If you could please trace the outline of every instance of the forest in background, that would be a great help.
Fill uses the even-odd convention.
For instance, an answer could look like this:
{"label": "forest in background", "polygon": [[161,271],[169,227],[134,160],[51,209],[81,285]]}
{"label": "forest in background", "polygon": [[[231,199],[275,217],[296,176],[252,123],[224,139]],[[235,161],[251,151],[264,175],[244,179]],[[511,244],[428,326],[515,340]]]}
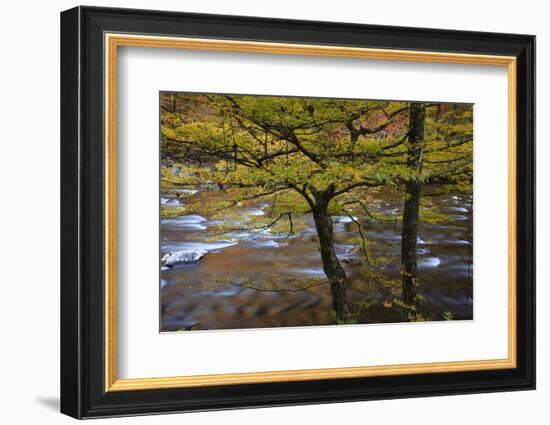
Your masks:
{"label": "forest in background", "polygon": [[[473,105],[463,104],[232,95],[161,93],[161,192],[174,200],[161,204],[161,233],[164,220],[174,220],[180,217],[206,217],[214,223],[184,238],[237,241],[237,235],[276,235],[284,240],[299,238],[311,221],[324,276],[293,278],[279,274],[275,268],[259,280],[217,281],[216,286],[236,285],[242,288],[264,291],[306,291],[321,284],[328,287],[331,322],[336,324],[361,323],[362,312],[376,305],[398,311],[404,321],[434,320],[422,312],[422,280],[418,269],[419,243],[419,226],[425,223],[436,225],[450,219],[449,212],[441,209],[435,199],[466,196],[469,221],[472,213],[473,157]],[[338,252],[335,227],[338,221],[347,222],[355,237],[349,240],[355,269],[360,269],[360,279],[355,272],[354,293],[364,291],[364,300],[349,302],[350,280],[346,269],[350,259]],[[376,223],[389,223],[400,231],[395,249],[380,252],[369,236]],[[199,263],[207,252],[185,250],[162,252],[162,266],[166,269]],[[401,204],[389,214],[372,209],[372,202],[388,196]],[[263,205],[262,214],[243,214],[244,207]],[[470,228],[468,268],[471,287],[471,232]],[[398,266],[398,277],[386,271]],[[453,314],[446,311],[442,319],[453,319]],[[205,288],[214,283],[204,282]]]}

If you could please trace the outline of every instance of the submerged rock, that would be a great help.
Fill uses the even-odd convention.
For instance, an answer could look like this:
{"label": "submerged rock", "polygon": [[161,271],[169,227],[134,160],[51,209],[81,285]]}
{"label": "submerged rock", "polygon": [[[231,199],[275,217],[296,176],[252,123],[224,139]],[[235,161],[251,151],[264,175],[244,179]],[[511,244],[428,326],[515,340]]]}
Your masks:
{"label": "submerged rock", "polygon": [[208,251],[201,249],[196,249],[192,250],[183,250],[165,254],[161,260],[161,265],[169,267],[173,267],[177,265],[188,264],[193,264],[197,262],[206,255]]}

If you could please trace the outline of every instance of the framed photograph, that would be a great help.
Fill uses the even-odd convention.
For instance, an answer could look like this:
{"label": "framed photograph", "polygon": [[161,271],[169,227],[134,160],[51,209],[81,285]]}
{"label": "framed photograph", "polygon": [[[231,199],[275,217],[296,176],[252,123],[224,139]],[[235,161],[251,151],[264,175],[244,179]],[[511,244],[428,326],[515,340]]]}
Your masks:
{"label": "framed photograph", "polygon": [[79,418],[533,389],[535,385],[535,96],[535,36],[119,9],[79,7],[61,13],[61,190],[62,194],[61,365],[61,412]]}

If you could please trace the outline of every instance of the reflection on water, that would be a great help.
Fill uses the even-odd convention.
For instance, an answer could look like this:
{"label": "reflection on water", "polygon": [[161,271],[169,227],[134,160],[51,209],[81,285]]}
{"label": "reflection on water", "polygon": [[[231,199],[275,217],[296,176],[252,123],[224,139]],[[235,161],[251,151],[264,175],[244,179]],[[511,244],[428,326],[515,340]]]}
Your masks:
{"label": "reflection on water", "polygon": [[[283,279],[300,278],[324,278],[317,240],[311,217],[306,217],[306,227],[296,236],[279,235],[268,232],[234,232],[217,241],[207,237],[208,227],[219,222],[197,214],[161,220],[161,258],[170,253],[204,252],[199,261],[170,267],[163,265],[161,272],[161,330],[250,328],[331,324],[330,309],[330,291],[328,285],[315,286],[305,290],[260,290],[238,285],[245,281],[261,281],[266,272],[272,272]],[[419,223],[418,262],[421,300],[420,313],[429,320],[442,320],[449,311],[454,319],[472,319],[471,206],[472,196],[456,194],[430,197],[432,201],[446,217],[445,221],[436,224]],[[385,221],[376,221],[369,218],[353,217],[362,223],[372,256],[387,256],[394,253],[383,273],[388,277],[399,279],[400,223],[392,219],[401,209],[402,200],[382,194],[378,200],[369,203],[369,209],[391,219]],[[358,247],[356,225],[350,217],[334,217],[334,235],[338,255],[349,277],[348,297],[350,302],[365,299],[365,292],[360,290],[363,253]],[[403,322],[403,313],[398,307],[388,307],[380,303],[371,306],[361,313],[360,323]],[[243,214],[260,216],[267,213],[269,205],[263,204],[243,209]],[[163,195],[160,202],[177,206],[182,202],[178,197]],[[195,192],[185,194],[195,196]]]}

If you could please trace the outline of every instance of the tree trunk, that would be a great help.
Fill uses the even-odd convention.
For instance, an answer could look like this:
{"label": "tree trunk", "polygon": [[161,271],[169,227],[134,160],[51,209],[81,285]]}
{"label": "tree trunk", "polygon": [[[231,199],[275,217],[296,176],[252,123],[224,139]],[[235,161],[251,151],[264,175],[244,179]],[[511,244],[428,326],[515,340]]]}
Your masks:
{"label": "tree trunk", "polygon": [[408,168],[412,170],[416,176],[407,180],[405,184],[405,199],[404,203],[401,248],[401,270],[403,301],[407,310],[407,321],[416,321],[419,304],[418,297],[417,252],[418,224],[421,190],[421,182],[420,177],[422,170],[422,162],[424,139],[425,105],[417,103],[411,103],[410,110],[407,161]]}
{"label": "tree trunk", "polygon": [[336,321],[344,321],[348,318],[348,314],[346,290],[346,276],[345,272],[337,258],[334,246],[333,233],[333,223],[328,211],[328,205],[321,204],[313,208],[313,216],[320,243],[320,249],[324,272],[330,282],[332,299],[332,308]]}

